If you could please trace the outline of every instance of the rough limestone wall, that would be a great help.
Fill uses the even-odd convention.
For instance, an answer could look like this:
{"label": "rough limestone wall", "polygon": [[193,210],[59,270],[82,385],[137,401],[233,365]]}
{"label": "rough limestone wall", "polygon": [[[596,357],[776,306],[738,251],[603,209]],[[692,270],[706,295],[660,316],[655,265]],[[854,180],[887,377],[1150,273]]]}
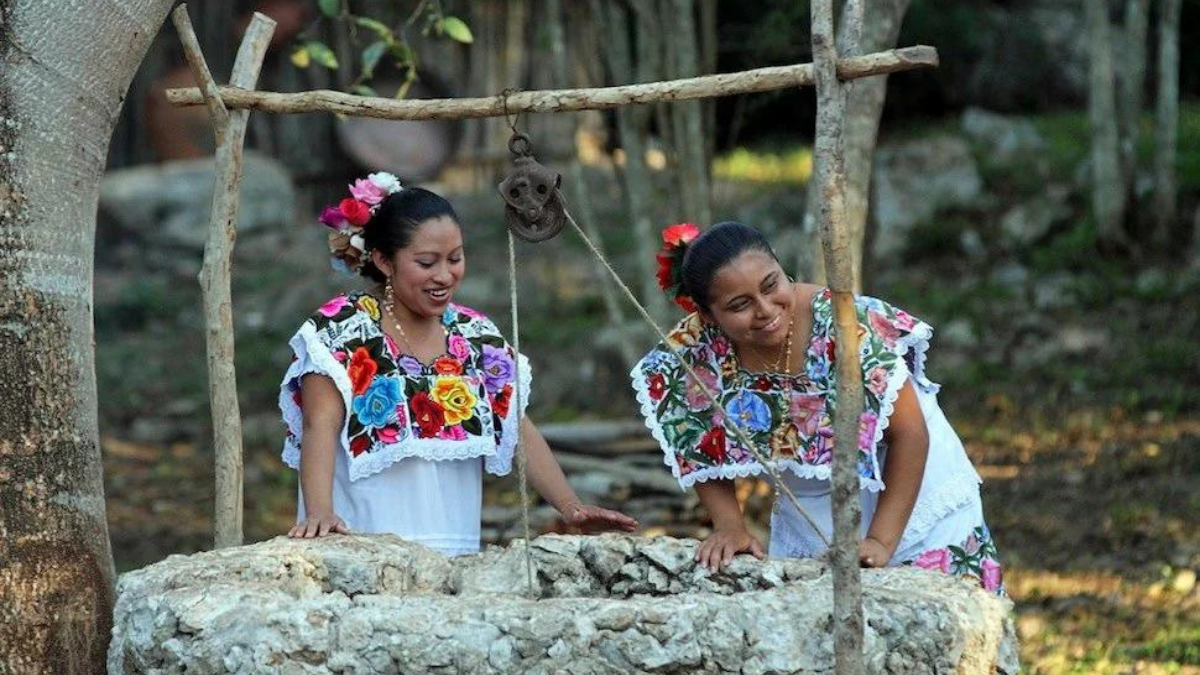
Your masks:
{"label": "rough limestone wall", "polygon": [[[738,557],[724,573],[711,576],[693,563],[696,541],[670,538],[543,536],[533,542],[536,595],[528,594],[524,550],[521,543],[450,561],[424,548],[387,536],[333,536],[317,540],[277,539],[249,546],[169,559],[120,577],[109,673],[465,673],[530,673],[586,675],[641,673],[833,673],[830,575],[820,562]],[[1009,618],[1010,604],[966,582],[918,569],[864,571],[867,664],[870,673],[983,675],[1016,671],[1016,643]]]}

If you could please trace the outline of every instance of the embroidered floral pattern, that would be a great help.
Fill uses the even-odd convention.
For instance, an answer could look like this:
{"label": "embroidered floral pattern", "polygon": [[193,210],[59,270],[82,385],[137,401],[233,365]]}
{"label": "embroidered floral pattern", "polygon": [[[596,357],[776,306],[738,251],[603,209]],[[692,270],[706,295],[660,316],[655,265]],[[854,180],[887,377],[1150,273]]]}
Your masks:
{"label": "embroidered floral pattern", "polygon": [[[834,444],[831,410],[836,407],[835,348],[832,298],[827,290],[816,294],[812,301],[813,327],[800,376],[752,373],[741,369],[734,351],[720,329],[693,315],[683,320],[667,338],[696,373],[690,377],[681,361],[662,343],[639,362],[632,374],[639,396],[644,394],[643,411],[683,485],[715,477],[735,478],[762,470],[748,449],[730,447],[740,441],[733,425],[739,426],[761,451],[804,477],[827,478]],[[860,421],[859,472],[865,485],[876,490],[883,486],[876,453],[890,407],[907,373],[903,359],[912,346],[928,337],[929,328],[902,311],[874,298],[858,298],[865,408]],[[731,418],[722,421],[706,390],[722,404]]]}
{"label": "embroidered floral pattern", "polygon": [[[400,354],[397,345],[381,330],[378,300],[362,292],[330,299],[309,320],[335,361],[343,366],[351,387],[346,432],[350,454],[356,458],[411,439],[433,439],[439,441],[468,441],[486,438],[493,449],[500,443],[515,387],[515,353],[483,314],[451,304],[441,320],[447,331],[446,353],[426,365],[410,355]],[[299,377],[284,384],[295,394],[289,400],[299,406]],[[370,192],[371,186],[363,184],[360,188]]]}
{"label": "embroidered floral pattern", "polygon": [[976,579],[985,590],[1005,595],[1003,580],[1002,567],[999,562],[997,550],[988,528],[984,525],[975,528],[969,537],[959,545],[954,545],[926,550],[912,560],[903,561],[902,565],[909,565],[957,576]]}

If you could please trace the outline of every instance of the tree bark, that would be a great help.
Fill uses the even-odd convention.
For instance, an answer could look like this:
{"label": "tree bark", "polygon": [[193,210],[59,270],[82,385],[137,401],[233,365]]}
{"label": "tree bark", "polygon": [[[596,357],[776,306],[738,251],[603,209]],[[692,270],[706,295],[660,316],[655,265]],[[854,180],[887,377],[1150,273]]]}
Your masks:
{"label": "tree bark", "polygon": [[[703,110],[699,101],[676,102],[672,108],[677,174],[683,199],[682,218],[708,226],[712,224],[711,191],[709,187],[706,151],[707,141],[704,136]],[[671,76],[679,78],[696,76],[699,71],[699,56],[694,0],[671,0],[668,6],[675,20],[672,30],[675,39],[664,41],[670,50]]]}
{"label": "tree bark", "polygon": [[1126,0],[1124,34],[1124,57],[1121,61],[1120,78],[1120,106],[1122,179],[1129,203],[1133,203],[1134,191],[1137,174],[1137,152],[1140,134],[1140,122],[1143,106],[1146,71],[1149,0]]}
{"label": "tree bark", "polygon": [[[863,671],[863,614],[858,550],[861,515],[860,486],[857,469],[859,427],[864,401],[857,314],[854,296],[853,240],[847,224],[846,177],[843,140],[848,87],[839,81],[836,74],[838,50],[834,37],[832,0],[813,0],[811,7],[812,42],[817,83],[817,115],[814,151],[819,160],[816,178],[820,192],[820,222],[824,257],[833,299],[835,322],[837,395],[833,413],[835,442],[831,482],[834,535],[830,552],[832,569],[835,672],[839,675],[862,675]],[[862,11],[861,0],[847,0],[842,25],[846,51],[854,54],[861,31]]]}
{"label": "tree bark", "polygon": [[[624,154],[624,165],[619,169],[623,184],[626,210],[635,235],[638,274],[643,302],[657,320],[663,320],[668,314],[668,300],[656,284],[654,252],[657,248],[659,237],[655,234],[654,220],[650,212],[651,177],[645,161],[644,130],[648,121],[647,111],[631,107],[620,107],[615,112],[619,142]],[[593,0],[594,18],[600,25],[600,32],[606,36],[605,59],[612,81],[618,84],[634,78],[633,49],[629,37],[632,23],[627,11],[621,4],[607,0]]]}
{"label": "tree bark", "polygon": [[[846,179],[846,221],[850,235],[856,293],[861,292],[871,178],[880,120],[886,96],[887,76],[857,79],[850,88],[846,105],[844,126],[845,132],[844,144]],[[891,48],[896,43],[910,0],[879,0],[871,3],[864,15],[858,52],[870,52]],[[803,223],[804,233],[797,252],[797,271],[804,278],[823,284],[826,278],[818,221],[819,201],[817,180],[810,180]],[[852,25],[846,10],[852,5],[847,4],[843,9],[840,25]],[[839,45],[843,50],[847,46],[845,36],[839,36]]]}
{"label": "tree bark", "polygon": [[[598,247],[603,247],[596,224],[582,166],[577,156],[573,154],[569,164],[571,191],[574,198],[569,207],[584,230]],[[547,24],[550,41],[552,61],[554,65],[554,86],[569,86],[568,53],[563,29],[561,0],[547,0],[546,7],[549,17]],[[596,261],[599,290],[610,324],[623,329],[627,324],[627,318],[614,289],[608,281],[602,263]],[[625,364],[637,361],[637,351],[631,341],[619,340],[617,348]],[[593,3],[593,12],[598,22],[600,17],[595,14],[599,10],[598,3]],[[578,116],[572,116],[572,122],[578,122]],[[615,48],[610,43],[608,50]],[[625,193],[630,192],[628,185]]]}
{"label": "tree bark", "polygon": [[0,663],[11,673],[103,673],[110,632],[114,573],[106,523],[98,433],[92,306],[95,219],[100,181],[112,132],[125,94],[139,64],[172,4],[167,0],[121,0],[77,6],[71,11],[41,0],[0,0],[0,44],[4,66],[0,71],[0,281],[0,429],[0,603]]}
{"label": "tree bark", "polygon": [[1085,3],[1090,58],[1089,109],[1089,121],[1092,135],[1091,156],[1092,186],[1092,203],[1098,240],[1124,247],[1128,243],[1123,228],[1124,222],[1125,192],[1122,186],[1115,95],[1114,74],[1108,6],[1108,0],[1089,0]]}
{"label": "tree bark", "polygon": [[1158,29],[1158,79],[1156,108],[1154,213],[1155,217],[1155,238],[1161,246],[1169,243],[1177,205],[1176,160],[1178,136],[1179,80],[1179,43],[1181,0],[1163,0],[1160,9]]}
{"label": "tree bark", "polygon": [[[718,63],[719,33],[718,28],[718,0],[699,0],[699,33],[701,60],[701,72],[711,74],[716,72]],[[711,187],[712,184],[712,165],[716,150],[717,125],[716,116],[716,102],[711,100],[702,101],[704,121],[702,134],[705,141],[705,159],[706,177]]]}

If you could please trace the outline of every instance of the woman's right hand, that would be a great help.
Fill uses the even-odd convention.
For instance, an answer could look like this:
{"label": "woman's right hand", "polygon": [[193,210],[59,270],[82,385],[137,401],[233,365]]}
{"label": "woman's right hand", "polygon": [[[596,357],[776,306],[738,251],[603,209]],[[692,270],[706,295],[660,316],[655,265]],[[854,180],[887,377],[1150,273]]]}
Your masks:
{"label": "woman's right hand", "polygon": [[292,527],[287,534],[291,538],[307,538],[322,537],[334,533],[349,534],[350,530],[342,519],[332,512],[308,514],[307,518],[302,522]]}
{"label": "woman's right hand", "polygon": [[766,553],[760,541],[742,525],[732,527],[716,529],[698,548],[695,559],[702,566],[713,572],[719,571],[722,567],[730,563],[734,555],[738,553],[749,552],[757,558],[762,559],[766,558]]}

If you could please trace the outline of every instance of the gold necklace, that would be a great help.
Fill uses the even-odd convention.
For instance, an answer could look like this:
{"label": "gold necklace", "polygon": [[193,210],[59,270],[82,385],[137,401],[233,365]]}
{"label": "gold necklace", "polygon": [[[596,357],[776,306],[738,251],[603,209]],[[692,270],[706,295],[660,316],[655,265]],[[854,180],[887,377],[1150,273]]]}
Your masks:
{"label": "gold necklace", "polygon": [[[784,344],[781,347],[779,355],[772,361],[768,361],[759,350],[751,345],[751,349],[767,368],[769,372],[786,372],[790,374],[791,368],[791,360],[792,338],[794,323],[794,316],[789,319],[788,328]],[[781,361],[783,362],[784,370],[780,370]]]}
{"label": "gold necklace", "polygon": [[[398,332],[402,340],[410,355],[420,361],[419,355],[408,338],[399,320],[395,315],[393,310],[394,304],[394,300],[391,293],[387,293],[384,303],[384,309],[394,327]],[[444,338],[448,334],[444,325],[441,326]]]}

